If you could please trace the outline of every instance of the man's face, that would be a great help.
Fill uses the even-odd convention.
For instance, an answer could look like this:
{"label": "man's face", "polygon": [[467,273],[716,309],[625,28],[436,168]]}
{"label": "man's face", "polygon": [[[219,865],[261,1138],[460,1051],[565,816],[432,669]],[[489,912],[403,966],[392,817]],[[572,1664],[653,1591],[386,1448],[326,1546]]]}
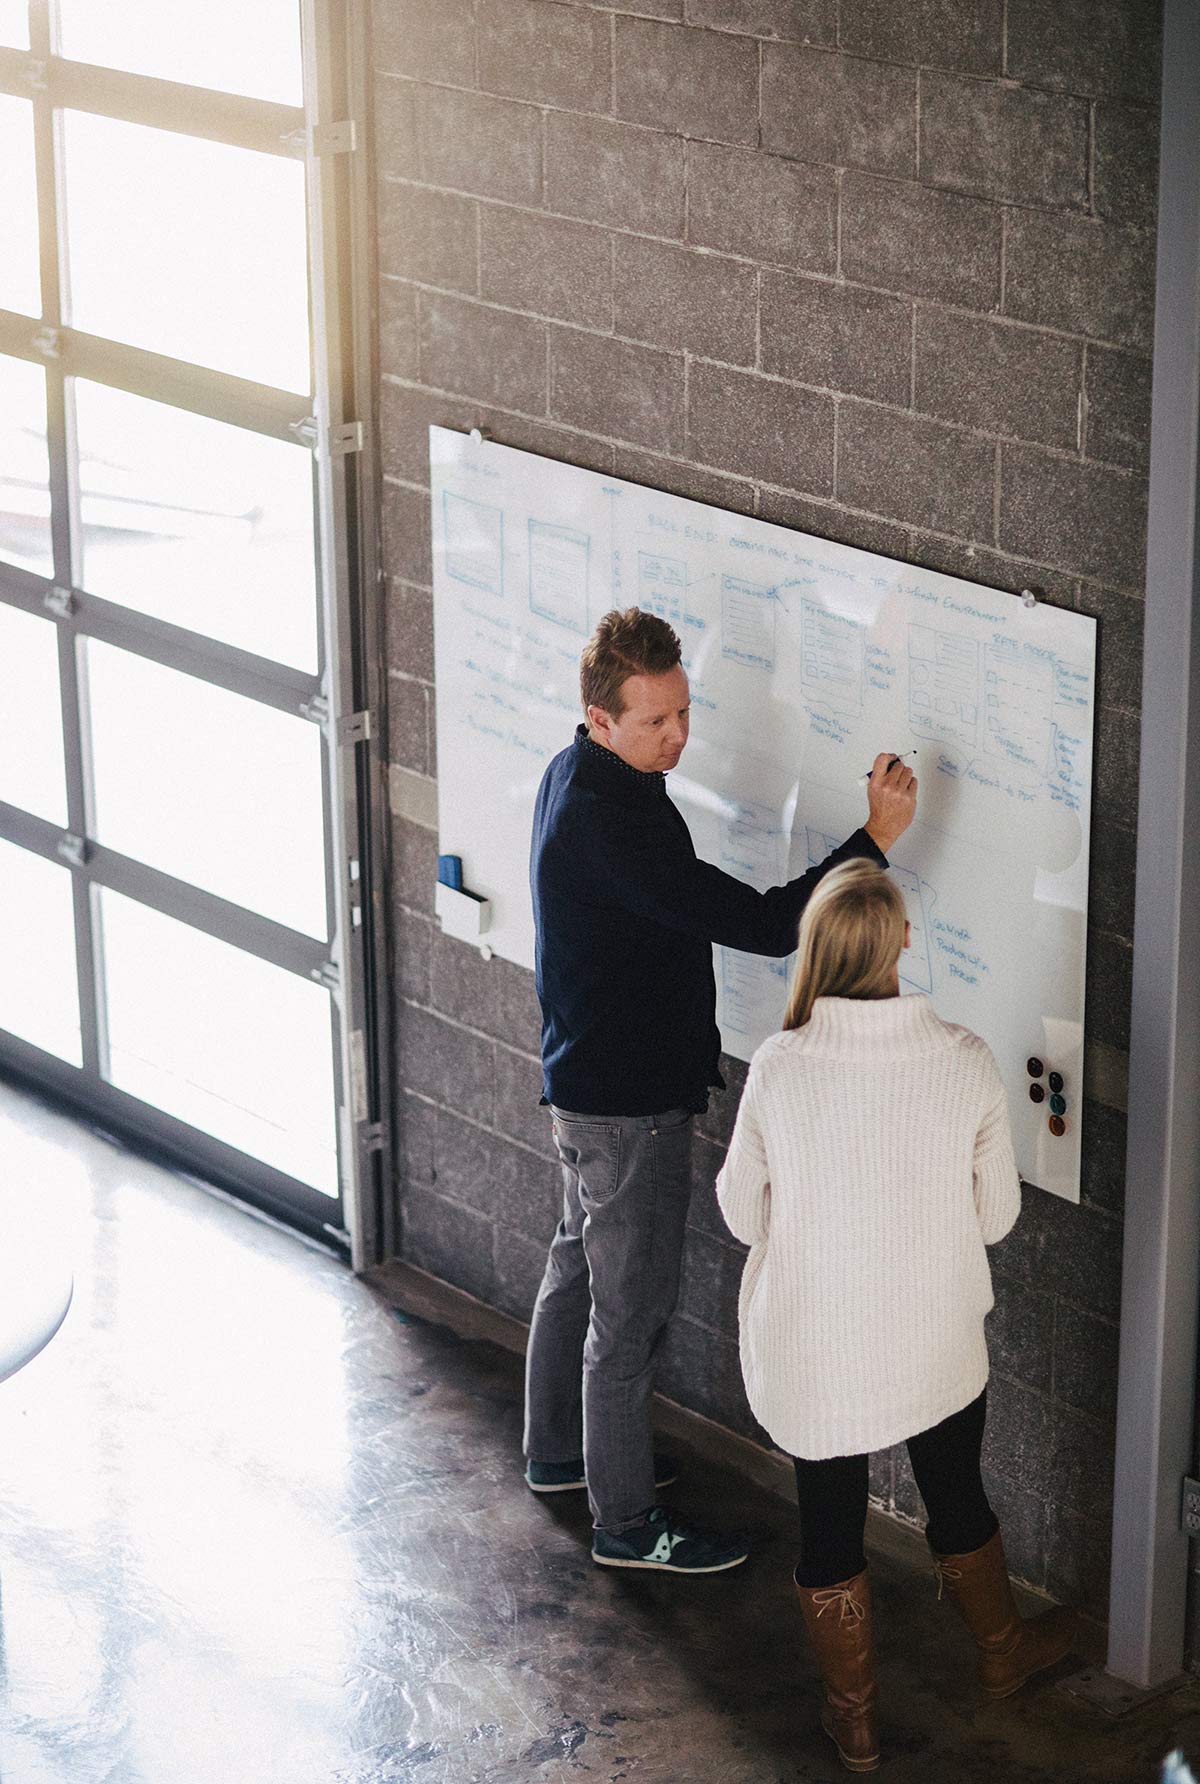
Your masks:
{"label": "man's face", "polygon": [[617,718],[595,705],[587,709],[588,728],[593,740],[613,750],[628,765],[642,772],[666,772],[676,766],[688,739],[690,694],[687,676],[681,665],[677,665],[665,674],[652,676],[640,674],[629,677],[621,688],[625,708]]}

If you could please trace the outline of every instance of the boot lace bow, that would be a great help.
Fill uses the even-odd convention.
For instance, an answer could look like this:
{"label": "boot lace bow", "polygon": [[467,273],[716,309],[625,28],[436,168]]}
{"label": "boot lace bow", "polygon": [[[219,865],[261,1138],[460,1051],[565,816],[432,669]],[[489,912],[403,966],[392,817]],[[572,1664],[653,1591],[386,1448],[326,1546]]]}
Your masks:
{"label": "boot lace bow", "polygon": [[938,1601],[942,1599],[945,1586],[948,1582],[952,1584],[959,1581],[963,1578],[962,1570],[947,1565],[940,1561],[935,1559],[934,1564],[934,1570],[938,1583]]}
{"label": "boot lace bow", "polygon": [[812,1604],[818,1607],[817,1614],[819,1619],[828,1610],[839,1607],[839,1622],[843,1623],[853,1620],[862,1621],[865,1616],[865,1608],[855,1597],[851,1589],[843,1586],[822,1590],[813,1594]]}

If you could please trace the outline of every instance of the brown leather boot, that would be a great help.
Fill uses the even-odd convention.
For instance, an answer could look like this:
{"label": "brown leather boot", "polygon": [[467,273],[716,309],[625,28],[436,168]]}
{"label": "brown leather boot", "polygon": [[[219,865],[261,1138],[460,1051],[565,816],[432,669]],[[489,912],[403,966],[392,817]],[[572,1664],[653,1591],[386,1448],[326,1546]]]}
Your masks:
{"label": "brown leather boot", "polygon": [[828,1587],[812,1589],[796,1585],[806,1627],[825,1687],[827,1701],[821,1717],[822,1726],[835,1744],[844,1767],[855,1773],[875,1771],[880,1762],[876,1712],[875,1659],[869,1577],[865,1570],[856,1577]]}
{"label": "brown leather boot", "polygon": [[1017,1691],[1033,1675],[1060,1662],[1071,1651],[1076,1633],[1077,1613],[1058,1606],[1030,1620],[1022,1620],[1014,1600],[1005,1561],[1001,1534],[999,1529],[983,1547],[962,1555],[933,1555],[940,1589],[948,1589],[977,1644],[979,1681],[986,1696],[999,1700]]}

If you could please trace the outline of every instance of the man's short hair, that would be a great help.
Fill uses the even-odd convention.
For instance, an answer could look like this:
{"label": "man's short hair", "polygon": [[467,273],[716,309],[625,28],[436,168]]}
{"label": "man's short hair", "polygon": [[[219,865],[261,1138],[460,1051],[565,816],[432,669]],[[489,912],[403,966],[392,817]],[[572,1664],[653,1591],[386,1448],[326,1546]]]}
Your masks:
{"label": "man's short hair", "polygon": [[610,611],[602,618],[582,654],[580,674],[581,698],[585,713],[593,704],[616,718],[624,711],[623,686],[628,677],[639,674],[655,676],[667,673],[681,661],[681,641],[666,621],[637,607]]}

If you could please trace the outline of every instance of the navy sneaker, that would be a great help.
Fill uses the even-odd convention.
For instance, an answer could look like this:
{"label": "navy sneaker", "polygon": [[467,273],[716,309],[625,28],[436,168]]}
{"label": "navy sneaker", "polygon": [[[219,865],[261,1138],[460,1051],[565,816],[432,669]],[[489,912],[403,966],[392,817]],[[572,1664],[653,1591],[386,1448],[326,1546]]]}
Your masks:
{"label": "navy sneaker", "polygon": [[744,1542],[702,1530],[671,1517],[664,1507],[656,1507],[643,1524],[616,1535],[601,1529],[594,1530],[592,1554],[595,1563],[606,1566],[664,1571],[680,1574],[707,1574],[734,1568],[746,1560],[749,1550]]}
{"label": "navy sneaker", "polygon": [[[536,1493],[545,1494],[584,1489],[586,1485],[583,1459],[561,1464],[528,1461],[525,1473],[526,1484]],[[669,1487],[677,1478],[678,1466],[673,1458],[656,1453],[654,1457],[655,1488]]]}

